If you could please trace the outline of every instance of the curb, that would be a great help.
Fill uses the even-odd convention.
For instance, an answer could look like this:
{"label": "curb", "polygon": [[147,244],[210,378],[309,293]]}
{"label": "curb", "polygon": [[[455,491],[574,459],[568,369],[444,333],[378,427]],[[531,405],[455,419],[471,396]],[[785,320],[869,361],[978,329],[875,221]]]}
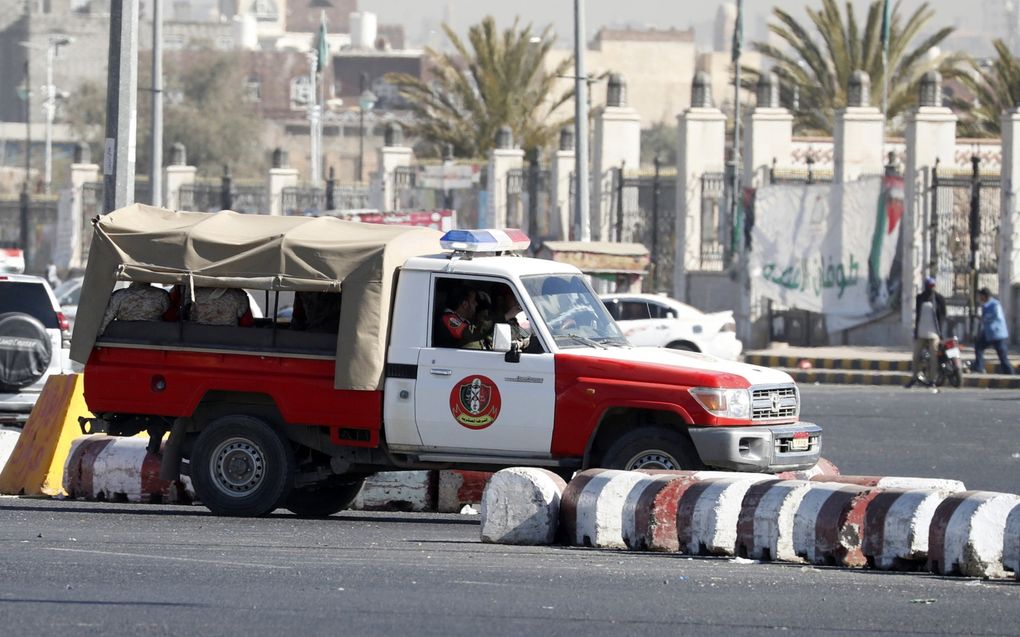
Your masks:
{"label": "curb", "polygon": [[1011,511],[1020,505],[1020,496],[993,492],[969,491],[949,496],[939,505],[933,517],[929,533],[929,546],[928,569],[934,573],[945,575],[959,575],[988,578],[1006,576],[1003,549],[1006,543],[1017,543],[1020,539],[1006,536],[1006,523]]}
{"label": "curb", "polygon": [[812,358],[799,356],[748,354],[744,356],[744,363],[767,367],[797,369],[802,361],[808,361],[813,368],[828,370],[903,372],[912,373],[912,360],[909,358],[897,360],[881,360],[854,358],[830,358],[826,357]]}

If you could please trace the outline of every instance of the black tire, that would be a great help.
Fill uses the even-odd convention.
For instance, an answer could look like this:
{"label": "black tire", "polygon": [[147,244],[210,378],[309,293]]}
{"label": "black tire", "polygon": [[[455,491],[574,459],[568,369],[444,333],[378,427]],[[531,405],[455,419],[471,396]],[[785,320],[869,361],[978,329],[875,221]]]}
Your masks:
{"label": "black tire", "polygon": [[686,470],[696,470],[704,467],[689,437],[680,431],[663,427],[645,426],[629,432],[618,439],[605,453],[600,466],[604,468],[624,470],[647,469]]}
{"label": "black tire", "polygon": [[690,343],[686,342],[675,342],[669,343],[666,347],[669,349],[699,353],[700,351],[697,347]]}
{"label": "black tire", "polygon": [[283,506],[299,517],[306,518],[317,518],[326,517],[343,510],[347,509],[352,505],[361,489],[365,478],[338,477],[321,483],[292,490]]}
{"label": "black tire", "polygon": [[9,391],[21,389],[35,383],[41,379],[48,369],[53,355],[53,348],[49,334],[41,322],[28,314],[17,312],[0,313],[0,389]]}
{"label": "black tire", "polygon": [[960,388],[962,384],[962,378],[961,369],[955,364],[951,362],[947,366],[945,375],[948,379],[951,385],[956,388]]}
{"label": "black tire", "polygon": [[229,415],[218,418],[205,427],[196,439],[191,453],[190,466],[191,477],[198,499],[216,515],[244,517],[257,517],[266,515],[281,505],[289,495],[293,487],[295,467],[294,455],[289,442],[267,423],[255,417],[242,415]]}

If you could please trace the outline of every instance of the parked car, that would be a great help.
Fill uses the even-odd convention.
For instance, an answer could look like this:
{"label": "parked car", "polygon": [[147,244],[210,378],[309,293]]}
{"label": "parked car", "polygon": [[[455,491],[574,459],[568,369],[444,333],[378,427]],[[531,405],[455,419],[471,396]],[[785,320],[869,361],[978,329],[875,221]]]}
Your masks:
{"label": "parked car", "polygon": [[81,293],[83,277],[77,276],[66,280],[54,289],[54,293],[72,332],[78,307]]}
{"label": "parked car", "polygon": [[601,299],[628,339],[634,346],[654,346],[705,353],[722,359],[737,360],[742,350],[742,343],[736,337],[735,323],[732,311],[705,313],[689,305],[663,295],[639,294],[602,294]]}
{"label": "parked car", "polygon": [[0,275],[0,424],[23,424],[34,406],[48,377],[65,369],[69,360],[70,333],[68,324],[47,281],[41,277],[15,274]]}
{"label": "parked car", "polygon": [[24,254],[21,248],[14,247],[14,245],[3,241],[0,245],[0,273],[15,274],[23,273],[25,268]]}

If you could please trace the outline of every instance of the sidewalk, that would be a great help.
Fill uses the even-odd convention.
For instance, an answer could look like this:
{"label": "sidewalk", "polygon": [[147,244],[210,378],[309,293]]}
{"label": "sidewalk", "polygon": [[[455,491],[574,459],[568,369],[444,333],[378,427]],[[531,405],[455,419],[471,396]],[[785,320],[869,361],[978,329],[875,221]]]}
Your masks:
{"label": "sidewalk", "polygon": [[[911,361],[913,348],[906,346],[883,347],[861,346],[793,347],[780,342],[767,349],[746,351],[743,356],[744,362],[781,369],[790,373],[798,383],[851,384],[860,385],[905,385],[912,377]],[[969,373],[965,367],[962,387],[1005,389],[1020,389],[1020,375],[984,374]],[[974,358],[973,348],[961,347],[962,360],[966,363],[972,363]],[[986,355],[991,354],[991,360],[986,356],[986,368],[997,369],[997,359],[993,350],[987,350]],[[1011,362],[1016,356],[1011,351]],[[1014,362],[1015,369],[1020,363]]]}

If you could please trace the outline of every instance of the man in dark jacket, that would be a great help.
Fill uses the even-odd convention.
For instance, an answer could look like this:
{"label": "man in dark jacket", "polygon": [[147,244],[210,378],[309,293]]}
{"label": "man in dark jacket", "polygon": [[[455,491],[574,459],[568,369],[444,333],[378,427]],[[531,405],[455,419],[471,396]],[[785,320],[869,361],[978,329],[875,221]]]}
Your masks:
{"label": "man in dark jacket", "polygon": [[[935,290],[935,279],[927,276],[923,283],[923,291],[915,297],[914,349],[913,360],[913,376],[906,387],[911,387],[919,381],[934,388],[938,362],[938,347],[941,341],[946,320],[946,306],[944,298]],[[922,354],[926,349],[929,355],[925,369],[921,368]]]}

